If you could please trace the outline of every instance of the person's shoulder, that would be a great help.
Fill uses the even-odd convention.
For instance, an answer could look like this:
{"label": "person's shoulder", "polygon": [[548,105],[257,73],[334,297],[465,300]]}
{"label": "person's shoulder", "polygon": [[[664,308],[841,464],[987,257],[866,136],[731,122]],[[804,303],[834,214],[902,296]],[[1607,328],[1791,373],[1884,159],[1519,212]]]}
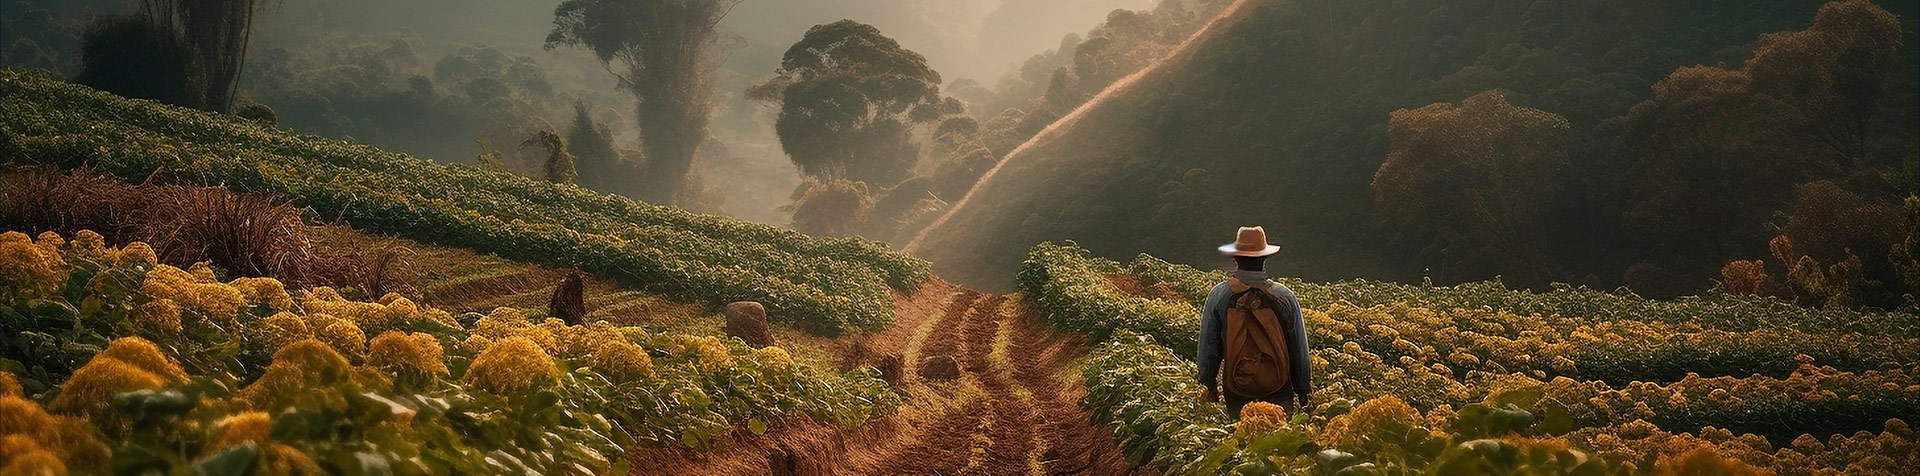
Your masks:
{"label": "person's shoulder", "polygon": [[1270,288],[1271,292],[1277,297],[1280,297],[1288,300],[1297,302],[1297,298],[1290,288],[1276,280],[1269,280]]}
{"label": "person's shoulder", "polygon": [[1230,293],[1229,287],[1227,282],[1223,281],[1213,287],[1208,294],[1208,301],[1212,301],[1223,298]]}

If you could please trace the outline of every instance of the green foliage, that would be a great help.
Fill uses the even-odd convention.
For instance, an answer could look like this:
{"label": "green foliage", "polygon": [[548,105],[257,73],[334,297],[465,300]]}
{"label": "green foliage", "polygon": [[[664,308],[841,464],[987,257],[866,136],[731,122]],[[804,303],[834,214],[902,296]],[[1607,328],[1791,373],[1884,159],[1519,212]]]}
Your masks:
{"label": "green foliage", "polygon": [[781,209],[793,213],[792,225],[795,230],[819,236],[850,236],[863,227],[874,204],[874,200],[866,183],[837,178],[808,180],[796,190],[794,203]]}
{"label": "green foliage", "polygon": [[684,203],[683,190],[700,144],[708,137],[708,109],[706,76],[720,22],[739,0],[692,0],[669,2],[630,2],[619,0],[565,0],[554,8],[554,27],[546,39],[546,47],[579,46],[590,50],[605,65],[617,61],[625,68],[610,69],[620,80],[620,85],[638,99],[636,117],[646,155],[644,180],[649,184],[639,189],[642,198],[659,203]]}
{"label": "green foliage", "polygon": [[[1848,177],[1875,185],[1872,199],[1901,198],[1912,190],[1900,177],[1915,149],[1914,119],[1888,112],[1910,109],[1916,55],[1906,54],[1874,75],[1886,46],[1911,54],[1915,42],[1911,25],[1889,43],[1883,16],[1860,11],[1884,8],[1907,26],[1917,13],[1913,5],[1899,2],[1842,2],[1827,10],[1849,10],[1825,23],[1815,17],[1827,0],[1763,0],[1749,8],[1646,1],[1606,8],[1566,0],[1510,8],[1494,2],[1414,6],[1396,0],[1249,1],[1122,89],[1065,87],[1067,107],[1020,105],[1020,119],[982,118],[989,137],[1010,129],[1012,140],[985,139],[988,149],[1006,157],[966,204],[925,233],[915,254],[938,263],[946,279],[1010,286],[1005,277],[1019,268],[1019,253],[1037,243],[1069,237],[1108,257],[1145,251],[1172,261],[1206,265],[1219,259],[1205,243],[1229,241],[1234,225],[1266,224],[1272,241],[1286,245],[1275,269],[1319,280],[1362,276],[1416,283],[1425,274],[1444,284],[1503,277],[1509,285],[1544,290],[1555,280],[1611,289],[1624,282],[1649,297],[1691,294],[1709,287],[1716,271],[1730,259],[1750,259],[1762,252],[1770,220],[1789,205],[1793,186],[1810,179]],[[1391,112],[1502,90],[1509,102],[1566,118],[1565,170],[1550,184],[1562,189],[1542,200],[1507,201],[1545,222],[1532,224],[1533,237],[1508,239],[1539,248],[1546,261],[1528,256],[1530,250],[1474,243],[1464,250],[1440,234],[1388,233],[1380,219],[1394,211],[1377,207],[1368,186],[1392,150]],[[1868,146],[1875,151],[1865,163],[1837,165],[1821,137],[1823,128],[1804,124],[1807,114],[1828,111],[1780,106],[1758,94],[1719,94],[1743,87],[1739,78],[1698,75],[1671,90],[1655,84],[1689,65],[1740,65],[1775,32],[1794,33],[1796,40],[1776,42],[1810,54],[1803,61],[1777,61],[1789,74],[1778,84],[1801,84],[1811,96],[1832,96],[1826,80],[1850,77],[1860,92],[1887,91],[1850,125],[1864,125]],[[1091,66],[1118,65],[1122,77],[1136,70],[1105,59],[1094,35],[1059,56],[1024,67],[1018,79],[1036,89],[1055,82],[1072,85],[1084,56]],[[1145,14],[1114,14],[1108,24],[1166,24]],[[1499,202],[1433,204],[1503,214]],[[1836,29],[1878,31],[1814,41]],[[1100,93],[1101,103],[1080,109],[1079,94]],[[1550,262],[1554,271],[1532,274],[1533,262]],[[1501,236],[1526,236],[1529,230],[1502,230]],[[1646,262],[1627,280],[1627,268]]]}
{"label": "green foliage", "polygon": [[[1116,423],[1123,446],[1136,461],[1159,461],[1168,474],[1278,474],[1315,470],[1328,474],[1401,474],[1421,468],[1428,474],[1611,474],[1632,468],[1595,462],[1594,454],[1617,455],[1643,472],[1657,460],[1705,445],[1757,464],[1768,461],[1783,472],[1846,467],[1847,457],[1906,457],[1903,449],[1914,443],[1904,422],[1920,395],[1920,362],[1911,315],[1810,309],[1773,300],[1719,295],[1680,301],[1652,301],[1625,294],[1568,288],[1542,293],[1509,290],[1493,282],[1441,287],[1351,281],[1322,284],[1283,280],[1302,299],[1312,347],[1316,401],[1327,402],[1293,425],[1333,453],[1260,450],[1234,437],[1218,407],[1199,402],[1193,364],[1170,347],[1192,346],[1193,331],[1171,336],[1172,343],[1137,332],[1159,330],[1152,322],[1109,311],[1106,321],[1077,317],[1150,301],[1182,300],[1190,317],[1220,275],[1141,256],[1124,268],[1075,247],[1047,244],[1035,248],[1022,275],[1022,289],[1056,327],[1113,337],[1097,349],[1083,369],[1089,392],[1083,403],[1097,422]],[[1876,438],[1863,430],[1884,426],[1887,444],[1868,451],[1797,442],[1832,433],[1838,441]],[[1355,408],[1354,412],[1396,416],[1335,423],[1355,402],[1385,396],[1406,401],[1393,413]],[[1701,428],[1702,440],[1657,431]],[[1766,442],[1797,441],[1791,448]],[[1132,281],[1124,292],[1114,282]]]}
{"label": "green foliage", "polygon": [[[242,285],[204,281],[190,294],[151,285],[178,269],[154,264],[142,245],[116,249],[97,248],[82,240],[63,245],[44,240],[24,246],[57,252],[64,285],[46,298],[10,297],[0,301],[6,327],[0,342],[9,383],[17,372],[24,396],[53,402],[47,408],[84,417],[78,438],[58,428],[13,428],[16,417],[32,417],[39,404],[6,394],[7,437],[21,431],[41,442],[74,469],[103,463],[117,473],[202,471],[211,474],[251,474],[252,468],[305,468],[339,474],[616,474],[626,472],[625,453],[637,445],[710,447],[735,427],[762,428],[801,415],[850,428],[894,409],[899,400],[879,379],[861,370],[839,375],[796,364],[780,348],[751,349],[739,341],[658,333],[603,324],[588,327],[506,320],[511,314],[460,320],[395,299],[382,304],[345,301],[323,287],[281,304],[270,296],[251,298],[230,318],[204,312],[190,303]],[[398,331],[376,339],[376,358],[352,367],[333,341],[301,340],[275,348],[286,321],[337,319],[337,324]],[[480,365],[494,366],[479,381],[503,380],[502,374],[542,372],[517,362],[486,365],[487,333],[523,345],[507,351],[547,364],[545,386],[506,393],[468,380]],[[655,355],[646,375],[603,373],[590,365],[607,345],[625,346]],[[146,304],[165,299],[189,302],[173,314],[177,330],[154,326]],[[110,452],[91,459],[80,443],[98,436]],[[9,255],[4,266],[9,279],[35,275]],[[65,368],[69,362],[88,362],[76,373]],[[18,233],[8,233],[5,244],[21,244]],[[404,366],[372,364],[408,360]]]}
{"label": "green foliage", "polygon": [[566,141],[553,131],[543,129],[536,132],[521,142],[521,147],[538,147],[545,152],[542,170],[542,179],[555,183],[573,183],[579,176],[575,163],[575,157],[569,150]]}
{"label": "green foliage", "polygon": [[[1342,400],[1322,405],[1316,413],[1293,415],[1290,421],[1255,434],[1234,430],[1253,421],[1229,422],[1218,404],[1201,402],[1196,398],[1201,387],[1191,379],[1194,366],[1143,336],[1124,331],[1095,350],[1083,371],[1089,391],[1082,404],[1097,422],[1117,425],[1117,438],[1132,462],[1156,464],[1168,475],[1208,475],[1341,474],[1345,475],[1428,474],[1455,475],[1502,474],[1596,475],[1613,473],[1605,462],[1562,445],[1544,444],[1513,437],[1532,426],[1532,416],[1523,410],[1509,410],[1496,418],[1471,406],[1461,414],[1455,428],[1502,428],[1496,439],[1480,439],[1485,433],[1447,433],[1391,419],[1354,428],[1353,417],[1341,418],[1350,401]],[[1327,438],[1337,431],[1347,447],[1327,448]]]}
{"label": "green foliage", "polygon": [[1105,275],[1124,271],[1116,263],[1093,256],[1069,241],[1063,244],[1043,243],[1034,247],[1027,257],[1017,278],[1021,290],[1055,327],[1085,333],[1097,339],[1105,339],[1121,329],[1148,335],[1186,356],[1194,353],[1199,325],[1199,310],[1194,305],[1177,300],[1153,299],[1130,295],[1113,286]]}
{"label": "green foliage", "polygon": [[460,166],[439,166],[369,147],[308,136],[292,136],[223,117],[118,98],[34,74],[9,71],[4,73],[5,149],[8,160],[90,167],[131,179],[143,179],[156,172],[188,183],[222,183],[233,189],[277,195],[365,230],[400,234],[423,241],[490,252],[514,259],[557,266],[571,266],[642,289],[714,302],[753,300],[765,303],[771,316],[817,332],[834,333],[849,328],[875,329],[891,319],[889,286],[907,290],[929,277],[927,264],[867,240],[811,238],[793,231],[641,203],[576,188]]}
{"label": "green foliage", "polygon": [[959,114],[959,102],[940,97],[941,78],[920,54],[907,49],[872,26],[847,19],[813,27],[786,51],[773,78],[748,90],[749,97],[780,105],[776,129],[783,149],[804,174],[814,177],[839,177],[880,185],[894,184],[919,161],[919,145],[914,142],[912,125],[930,122],[948,114]]}
{"label": "green foliage", "polygon": [[92,21],[84,34],[82,70],[73,78],[75,82],[130,98],[151,99],[171,104],[192,106],[201,103],[204,92],[196,89],[189,73],[189,59],[179,39],[164,27],[138,16],[103,16]]}

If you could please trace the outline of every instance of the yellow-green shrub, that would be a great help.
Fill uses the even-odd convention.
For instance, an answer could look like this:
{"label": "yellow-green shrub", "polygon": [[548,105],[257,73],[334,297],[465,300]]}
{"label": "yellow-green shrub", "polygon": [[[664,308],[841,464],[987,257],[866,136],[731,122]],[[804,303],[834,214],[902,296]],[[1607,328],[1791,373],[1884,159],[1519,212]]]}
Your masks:
{"label": "yellow-green shrub", "polygon": [[443,360],[444,352],[438,341],[432,335],[421,333],[406,334],[399,331],[388,331],[374,338],[369,345],[367,364],[374,367],[398,374],[425,377],[442,376],[448,374],[448,368]]}
{"label": "yellow-green shrub", "polygon": [[1263,401],[1255,401],[1247,404],[1241,409],[1241,419],[1234,424],[1234,434],[1243,441],[1250,441],[1257,437],[1288,426],[1288,416],[1284,408],[1278,405]]}
{"label": "yellow-green shrub", "polygon": [[178,333],[183,330],[182,311],[180,307],[174,300],[162,298],[148,302],[139,306],[131,316],[135,325],[146,331],[165,333]]}
{"label": "yellow-green shrub", "polygon": [[[169,265],[157,264],[150,270],[140,288],[141,293],[152,299],[171,299],[186,309],[197,311],[218,322],[234,322],[240,307],[246,304],[246,297],[236,288],[217,282],[209,282],[188,272]],[[134,245],[129,245],[126,249],[132,249]]]}
{"label": "yellow-green shrub", "polygon": [[47,296],[57,293],[66,282],[66,263],[58,252],[36,244],[22,232],[7,232],[0,235],[0,287],[7,298],[22,300]]}
{"label": "yellow-green shrub", "polygon": [[1672,456],[1663,456],[1654,464],[1653,471],[1654,476],[1693,476],[1704,475],[1727,476],[1771,476],[1776,473],[1771,470],[1757,467],[1738,460],[1723,457],[1714,446],[1702,445],[1687,452]]}
{"label": "yellow-green shrub", "polygon": [[476,357],[464,376],[463,381],[479,389],[501,395],[521,394],[538,388],[553,385],[558,380],[558,370],[552,358],[535,342],[525,337],[514,336],[498,340],[489,346]]}
{"label": "yellow-green shrub", "polygon": [[675,356],[691,360],[698,368],[710,370],[733,364],[731,354],[724,344],[716,337],[710,336],[676,335],[674,339],[675,347]]}
{"label": "yellow-green shrub", "polygon": [[13,435],[0,438],[0,460],[8,461],[0,469],[0,476],[51,476],[68,474],[68,469],[59,456],[42,448],[34,441],[23,436]]}
{"label": "yellow-green shrub", "polygon": [[216,447],[223,447],[240,444],[250,441],[264,443],[268,441],[271,430],[271,415],[265,412],[253,411],[232,415],[220,420],[217,424],[220,428],[220,436]]}
{"label": "yellow-green shrub", "polygon": [[283,284],[277,279],[262,277],[242,277],[229,281],[228,285],[240,291],[249,303],[253,305],[265,305],[276,311],[286,311],[292,309],[293,301]]}
{"label": "yellow-green shrub", "polygon": [[611,377],[622,379],[631,379],[651,377],[655,374],[651,358],[643,347],[623,341],[609,341],[601,343],[592,355],[590,364],[595,370]]}
{"label": "yellow-green shrub", "polygon": [[[0,438],[5,438],[16,449],[39,449],[55,455],[66,467],[93,470],[100,470],[108,456],[108,448],[97,440],[94,428],[82,420],[70,416],[50,414],[39,405],[22,397],[9,395],[0,397]],[[0,459],[12,461],[14,457],[11,451],[0,451]]]}
{"label": "yellow-green shrub", "polygon": [[109,347],[73,373],[61,387],[60,394],[48,405],[53,412],[82,415],[99,422],[117,421],[117,414],[111,410],[110,399],[115,393],[161,388],[171,380],[184,380],[185,372],[161,353],[151,342],[135,337],[126,337],[114,341]]}
{"label": "yellow-green shrub", "polygon": [[1425,423],[1422,415],[1402,400],[1392,395],[1384,395],[1358,405],[1350,413],[1338,416],[1329,421],[1324,429],[1316,439],[1322,446],[1331,447],[1356,448],[1365,445],[1368,439],[1378,437],[1379,433],[1395,424],[1414,427]]}
{"label": "yellow-green shrub", "polygon": [[325,343],[318,340],[309,339],[291,343],[275,352],[272,363],[266,369],[262,377],[238,392],[235,400],[246,408],[273,413],[294,406],[308,407],[312,406],[337,410],[345,409],[346,400],[336,385],[349,381],[351,369],[346,358]]}
{"label": "yellow-green shrub", "polygon": [[364,332],[353,322],[337,318],[316,332],[316,338],[343,354],[356,358],[362,357],[366,355],[367,340]]}
{"label": "yellow-green shrub", "polygon": [[315,338],[314,334],[309,328],[307,320],[288,312],[279,312],[263,320],[262,325],[269,341],[267,347],[277,350],[293,342]]}

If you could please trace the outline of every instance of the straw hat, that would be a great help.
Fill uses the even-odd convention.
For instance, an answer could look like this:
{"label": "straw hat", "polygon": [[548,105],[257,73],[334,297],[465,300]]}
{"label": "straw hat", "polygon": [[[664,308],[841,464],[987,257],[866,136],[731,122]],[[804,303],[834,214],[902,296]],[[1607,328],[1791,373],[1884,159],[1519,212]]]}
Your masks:
{"label": "straw hat", "polygon": [[1266,235],[1263,228],[1259,226],[1239,227],[1236,242],[1224,244],[1218,248],[1221,253],[1230,256],[1263,257],[1271,255],[1280,251],[1280,246],[1274,245],[1267,242]]}

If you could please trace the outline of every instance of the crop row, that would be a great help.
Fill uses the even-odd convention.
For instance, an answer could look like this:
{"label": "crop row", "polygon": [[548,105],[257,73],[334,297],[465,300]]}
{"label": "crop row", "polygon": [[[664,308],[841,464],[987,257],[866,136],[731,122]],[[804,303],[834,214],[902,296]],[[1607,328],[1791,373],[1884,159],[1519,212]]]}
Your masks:
{"label": "crop row", "polygon": [[[1318,308],[1341,302],[1361,307],[1399,303],[1438,310],[1499,310],[1518,315],[1557,316],[1585,325],[1617,321],[1663,322],[1676,325],[1693,324],[1706,328],[1737,332],[1789,329],[1812,333],[1849,333],[1920,337],[1920,313],[1905,311],[1884,312],[1798,306],[1775,299],[1715,292],[1669,300],[1646,299],[1625,290],[1609,291],[1562,285],[1545,292],[1509,289],[1498,281],[1469,282],[1448,286],[1397,283],[1359,279],[1320,283],[1287,278],[1276,278],[1295,292],[1303,306]],[[1126,266],[1127,271],[1144,285],[1163,284],[1195,305],[1203,301],[1212,284],[1225,279],[1225,274],[1172,263],[1142,254]]]}
{"label": "crop row", "polygon": [[[1585,423],[1559,409],[1539,405],[1567,395],[1563,391],[1511,385],[1474,393],[1470,403],[1438,405],[1421,412],[1390,391],[1364,394],[1365,403],[1354,406],[1351,395],[1322,397],[1320,406],[1277,425],[1249,405],[1239,423],[1231,423],[1217,406],[1193,398],[1199,387],[1191,378],[1195,365],[1145,337],[1122,330],[1093,352],[1082,373],[1089,392],[1083,403],[1096,423],[1116,425],[1116,438],[1133,462],[1157,464],[1167,474],[1217,474],[1230,467],[1237,474],[1328,474],[1352,467],[1350,474],[1418,474],[1423,466],[1431,474],[1663,474],[1657,469],[1690,466],[1707,474],[1759,474],[1761,469],[1780,474],[1825,474],[1906,475],[1919,461],[1920,440],[1904,420],[1890,417],[1873,423],[1883,431],[1781,439],[1707,426],[1694,433],[1670,433],[1646,419],[1568,429]],[[1441,470],[1476,465],[1481,472],[1461,473]],[[1598,466],[1575,471],[1585,461],[1603,461]],[[1506,457],[1489,457],[1485,449],[1500,449]],[[1302,448],[1323,449],[1307,458]]]}
{"label": "crop row", "polygon": [[1056,327],[1087,334],[1102,341],[1120,329],[1151,336],[1160,343],[1186,355],[1194,353],[1199,324],[1198,313],[1192,305],[1182,302],[1146,298],[1130,294],[1114,286],[1106,275],[1124,272],[1116,263],[1095,257],[1069,240],[1065,244],[1041,243],[1031,249],[1017,276],[1017,282],[1024,296]]}
{"label": "crop row", "polygon": [[296,136],[208,114],[115,97],[34,74],[9,71],[0,76],[8,115],[3,126],[7,160],[92,167],[138,181],[155,174],[286,197],[327,217],[339,217],[358,227],[555,266],[572,266],[655,292],[719,302],[747,299],[762,301],[773,316],[825,334],[852,328],[874,329],[891,320],[888,287],[907,289],[928,278],[927,264],[869,241],[813,238],[792,231],[635,202],[578,188],[461,166],[443,166],[365,146],[308,136]]}
{"label": "crop row", "polygon": [[1664,428],[1689,429],[1711,426],[1764,435],[1781,442],[1805,434],[1828,435],[1875,427],[1890,418],[1912,418],[1913,403],[1920,402],[1920,383],[1914,374],[1902,370],[1847,372],[1804,364],[1787,377],[1752,376],[1743,378],[1689,376],[1668,384],[1636,382],[1618,388],[1599,381],[1583,381],[1560,377],[1545,380],[1521,373],[1456,372],[1439,363],[1404,356],[1390,361],[1350,343],[1339,347],[1314,349],[1316,397],[1362,399],[1392,394],[1419,408],[1459,407],[1514,388],[1535,388],[1544,395],[1527,409],[1566,417],[1567,425],[1549,430],[1558,433],[1581,427],[1620,425],[1643,419]]}
{"label": "crop row", "polygon": [[1327,346],[1353,340],[1369,351],[1391,357],[1410,356],[1442,361],[1457,371],[1481,370],[1496,373],[1512,371],[1587,380],[1603,380],[1619,386],[1634,381],[1669,382],[1692,373],[1711,376],[1759,374],[1782,378],[1803,363],[1814,362],[1850,371],[1861,371],[1920,364],[1920,338],[1843,332],[1816,333],[1787,328],[1739,332],[1682,324],[1623,320],[1593,324],[1558,316],[1520,315],[1503,310],[1471,309],[1433,310],[1399,303],[1361,307],[1339,302],[1304,312],[1314,345]]}
{"label": "crop row", "polygon": [[48,232],[35,241],[12,231],[0,236],[0,280],[6,285],[0,299],[0,345],[8,372],[0,374],[10,458],[31,462],[27,472],[101,474],[110,460],[116,471],[245,475],[251,466],[273,474],[624,474],[626,451],[638,445],[708,446],[736,428],[759,432],[797,415],[850,427],[891,409],[898,401],[882,382],[866,373],[830,374],[799,364],[780,347],[752,349],[734,339],[663,334],[605,324],[569,326],[556,319],[534,320],[512,309],[456,317],[391,294],[371,303],[347,300],[326,287],[292,293],[268,277],[221,281],[205,265],[183,270],[155,262],[151,249],[141,243],[109,249],[99,235],[84,231],[69,242]]}
{"label": "crop row", "polygon": [[[1785,377],[1802,364],[1815,363],[1853,372],[1903,368],[1912,373],[1920,363],[1920,337],[1846,332],[1815,332],[1786,328],[1739,332],[1661,320],[1606,320],[1597,323],[1577,316],[1526,314],[1486,307],[1431,309],[1400,302],[1359,307],[1344,301],[1312,302],[1302,297],[1310,344],[1317,348],[1339,347],[1349,341],[1392,362],[1403,356],[1444,364],[1457,377],[1476,370],[1499,374],[1518,372],[1546,380],[1556,377],[1604,381],[1617,386],[1637,381],[1672,382],[1690,374]],[[1090,255],[1078,247],[1048,243],[1033,248],[1022,271],[1021,287],[1056,326],[1103,337],[1120,328],[1155,336],[1156,340],[1189,356],[1197,335],[1198,304],[1223,275],[1171,264],[1143,254],[1125,266]],[[1117,272],[1130,275],[1139,291],[1126,292],[1111,282]],[[1288,288],[1316,287],[1289,281]]]}
{"label": "crop row", "polygon": [[[1834,434],[1875,427],[1894,418],[1909,418],[1920,395],[1911,348],[1897,338],[1783,329],[1769,332],[1736,333],[1662,321],[1555,322],[1576,330],[1562,336],[1550,322],[1562,317],[1523,316],[1505,310],[1462,308],[1441,312],[1400,304],[1359,307],[1338,301],[1305,310],[1314,346],[1315,398],[1367,400],[1388,394],[1428,411],[1449,411],[1515,392],[1532,396],[1519,404],[1542,420],[1538,433],[1558,436],[1581,428],[1614,427],[1646,421],[1664,428],[1721,427],[1788,442],[1804,434]],[[1164,272],[1175,267],[1145,256],[1126,266],[1096,258],[1075,247],[1048,244],[1030,254],[1022,287],[1055,325],[1098,335],[1129,335],[1127,325],[1160,323],[1111,313],[1140,308],[1139,301],[1173,302],[1181,309],[1168,316],[1199,314],[1181,295],[1199,295],[1217,275],[1197,272]],[[1192,346],[1193,333],[1152,336],[1152,343],[1132,342],[1119,356],[1099,354],[1087,369],[1090,405],[1101,407],[1134,398],[1126,392],[1141,392],[1145,402],[1192,402],[1194,367],[1169,346]],[[1203,430],[1185,427],[1216,416],[1166,403],[1131,410],[1166,418],[1146,424],[1131,415],[1111,418],[1137,433],[1129,442],[1156,438],[1178,443]],[[1630,378],[1637,370],[1630,364],[1679,373],[1672,383],[1631,382],[1617,387],[1602,380],[1567,378],[1587,372]],[[1786,371],[1742,378],[1697,376],[1689,367],[1743,369],[1770,362],[1769,357],[1786,366]],[[1126,391],[1092,388],[1110,378],[1141,378],[1149,373],[1166,382],[1143,386],[1128,383]],[[1129,272],[1135,292],[1124,292],[1110,280],[1119,271]],[[1772,354],[1764,345],[1822,354],[1820,360],[1805,354]],[[1857,372],[1813,365],[1816,360],[1848,364]],[[1415,342],[1462,343],[1441,350]],[[1038,282],[1036,278],[1058,276],[1062,282]]]}

